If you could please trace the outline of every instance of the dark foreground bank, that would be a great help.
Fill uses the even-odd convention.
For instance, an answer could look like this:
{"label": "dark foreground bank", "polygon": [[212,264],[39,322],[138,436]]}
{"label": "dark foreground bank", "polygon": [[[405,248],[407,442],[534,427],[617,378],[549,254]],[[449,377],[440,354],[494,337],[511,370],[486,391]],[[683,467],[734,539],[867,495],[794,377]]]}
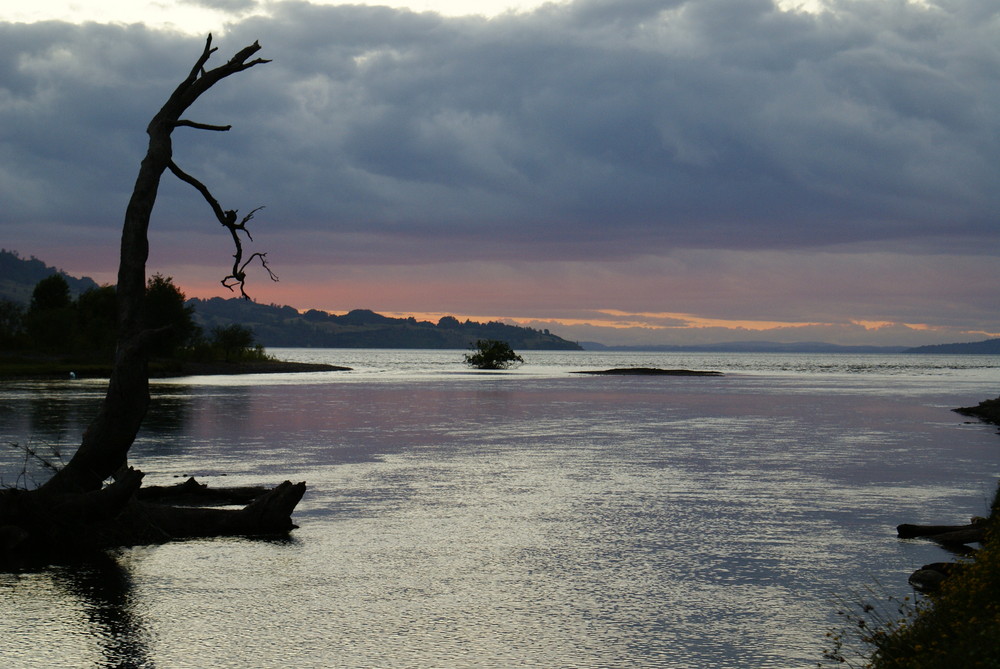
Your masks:
{"label": "dark foreground bank", "polygon": [[[956,527],[923,527],[904,525],[898,527],[899,537],[921,536],[937,542],[947,549],[960,555],[955,561],[925,565],[911,576],[910,583],[924,594],[914,600],[860,601],[842,612],[848,625],[846,629],[830,634],[834,649],[825,655],[825,659],[841,666],[861,666],[873,669],[955,669],[959,667],[1000,667],[1000,534],[1000,491],[999,487],[994,495],[987,518],[974,518],[970,524]],[[1000,425],[1000,398],[981,402],[978,406],[955,409],[960,414],[977,417],[986,422]],[[857,654],[864,659],[861,665],[851,663],[853,653],[849,648],[851,638],[859,639],[869,650]],[[971,548],[977,542],[982,548]]]}

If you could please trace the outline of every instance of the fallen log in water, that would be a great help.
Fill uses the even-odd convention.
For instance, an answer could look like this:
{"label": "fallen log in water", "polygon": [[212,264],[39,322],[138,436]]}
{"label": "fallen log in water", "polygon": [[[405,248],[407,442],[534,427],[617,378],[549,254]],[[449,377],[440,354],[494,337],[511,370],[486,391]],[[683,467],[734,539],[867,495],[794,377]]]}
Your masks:
{"label": "fallen log in water", "polygon": [[147,503],[139,503],[139,510],[144,513],[152,525],[174,539],[195,537],[277,535],[286,533],[297,527],[289,517],[306,490],[305,482],[296,484],[286,481],[257,498],[244,508],[235,510],[199,507],[186,507]]}
{"label": "fallen log in water", "polygon": [[210,488],[207,484],[199,483],[191,476],[184,482],[170,486],[149,486],[140,488],[137,494],[139,501],[164,504],[176,506],[217,506],[222,505],[247,504],[269,491],[271,488],[260,486],[247,486],[216,488]]}
{"label": "fallen log in water", "polygon": [[[14,569],[31,565],[77,559],[91,552],[107,548],[164,543],[176,539],[217,536],[270,536],[286,534],[295,528],[290,516],[306,489],[305,483],[284,482],[272,489],[250,488],[221,489],[207,495],[213,505],[242,503],[252,494],[252,501],[242,508],[227,509],[154,502],[138,498],[143,473],[130,467],[114,482],[100,490],[64,493],[42,489],[30,490],[8,489],[0,491],[0,569]],[[207,487],[192,480],[179,485],[153,490],[152,497],[160,500],[183,499],[183,495],[205,495]]]}
{"label": "fallen log in water", "polygon": [[924,525],[902,524],[897,527],[897,535],[901,538],[928,538],[940,544],[947,545],[957,545],[975,543],[982,543],[985,537],[986,525],[984,521],[977,520],[969,524],[963,525]]}

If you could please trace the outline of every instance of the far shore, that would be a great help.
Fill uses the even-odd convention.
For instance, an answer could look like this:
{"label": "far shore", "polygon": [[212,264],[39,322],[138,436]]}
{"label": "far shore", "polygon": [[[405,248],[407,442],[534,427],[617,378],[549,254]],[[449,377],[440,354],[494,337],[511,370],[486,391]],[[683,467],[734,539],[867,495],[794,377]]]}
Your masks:
{"label": "far shore", "polygon": [[295,362],[276,360],[267,361],[223,362],[182,362],[169,369],[160,370],[164,373],[155,373],[151,369],[151,375],[160,378],[179,376],[222,375],[239,374],[297,373],[316,372],[351,371],[350,367],[339,366],[321,363]]}

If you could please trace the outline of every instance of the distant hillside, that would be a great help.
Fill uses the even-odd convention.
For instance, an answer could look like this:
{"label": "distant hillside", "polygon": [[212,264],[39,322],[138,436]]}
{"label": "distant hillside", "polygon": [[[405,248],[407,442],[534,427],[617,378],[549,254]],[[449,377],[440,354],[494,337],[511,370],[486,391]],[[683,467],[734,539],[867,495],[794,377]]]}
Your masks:
{"label": "distant hillside", "polygon": [[[289,306],[263,305],[239,299],[213,298],[209,300],[192,299],[187,303],[195,307],[195,319],[206,331],[216,326],[240,323],[253,329],[259,342],[265,346],[353,348],[444,348],[467,349],[478,339],[496,339],[505,341],[516,350],[581,350],[580,346],[548,332],[494,322],[487,323],[461,322],[452,317],[442,318],[438,323],[385,317],[368,310],[356,310],[340,317],[314,310],[302,313]],[[33,257],[24,259],[15,251],[0,249],[0,298],[28,305],[36,283],[56,272],[64,276],[74,297],[99,285],[89,277],[76,278]]]}
{"label": "distant hillside", "polygon": [[56,268],[48,266],[36,258],[23,258],[15,251],[0,249],[0,299],[6,299],[26,305],[30,303],[33,290],[36,284],[43,279],[53,274],[60,273],[65,278],[73,295],[77,295],[89,289],[98,287],[98,284],[89,277],[75,278]]}
{"label": "distant hillside", "polygon": [[467,349],[478,339],[493,339],[505,341],[515,350],[581,350],[580,346],[548,332],[496,322],[480,323],[469,321],[461,322],[447,315],[436,323],[387,317],[368,310],[357,310],[338,316],[315,310],[302,313],[289,306],[263,305],[236,298],[203,300],[195,298],[187,302],[195,308],[195,319],[205,329],[239,323],[253,328],[259,343],[267,347],[458,349]]}
{"label": "distant hillside", "polygon": [[798,342],[788,343],[761,341],[744,341],[698,345],[658,345],[636,346],[605,346],[591,342],[582,342],[583,348],[589,350],[652,352],[726,353],[809,353],[814,354],[837,353],[873,353],[886,354],[904,352],[905,346],[874,346],[870,345],[856,346],[839,345],[820,342]]}
{"label": "distant hillside", "polygon": [[913,348],[906,349],[904,353],[923,354],[962,354],[985,355],[1000,354],[1000,338],[968,343],[958,343],[922,346]]}

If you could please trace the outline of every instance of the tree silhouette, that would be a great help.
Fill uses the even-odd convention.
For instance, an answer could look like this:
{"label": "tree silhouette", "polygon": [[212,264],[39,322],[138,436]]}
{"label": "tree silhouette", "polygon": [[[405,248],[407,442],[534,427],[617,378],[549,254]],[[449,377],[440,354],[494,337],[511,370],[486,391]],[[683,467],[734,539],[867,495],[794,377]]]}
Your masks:
{"label": "tree silhouette", "polygon": [[246,265],[256,257],[266,266],[265,254],[255,253],[244,260],[240,232],[249,236],[246,226],[256,209],[239,220],[236,210],[224,211],[205,185],[179,168],[173,158],[171,135],[178,127],[225,132],[231,126],[214,126],[180,118],[196,100],[223,79],[269,61],[252,57],[261,49],[257,41],[239,51],[227,62],[210,70],[205,67],[215,50],[210,34],[198,60],[147,126],[148,143],[125,214],[116,291],[118,310],[118,341],[109,385],[98,413],[85,431],[79,448],[67,464],[36,490],[11,489],[0,492],[0,561],[14,563],[29,556],[56,554],[89,546],[125,545],[188,536],[273,534],[291,530],[290,514],[305,491],[305,484],[285,482],[238,511],[200,508],[160,507],[136,501],[143,473],[126,465],[127,455],[150,404],[148,358],[156,343],[173,330],[172,324],[150,329],[144,319],[149,224],[161,177],[167,171],[195,187],[206,199],[219,222],[231,233],[235,246],[233,271],[222,282],[245,296]]}
{"label": "tree silhouette", "polygon": [[508,369],[513,366],[524,362],[523,358],[512,350],[507,342],[487,339],[488,340],[477,340],[474,353],[465,355],[465,362],[469,365],[479,369],[492,370]]}

